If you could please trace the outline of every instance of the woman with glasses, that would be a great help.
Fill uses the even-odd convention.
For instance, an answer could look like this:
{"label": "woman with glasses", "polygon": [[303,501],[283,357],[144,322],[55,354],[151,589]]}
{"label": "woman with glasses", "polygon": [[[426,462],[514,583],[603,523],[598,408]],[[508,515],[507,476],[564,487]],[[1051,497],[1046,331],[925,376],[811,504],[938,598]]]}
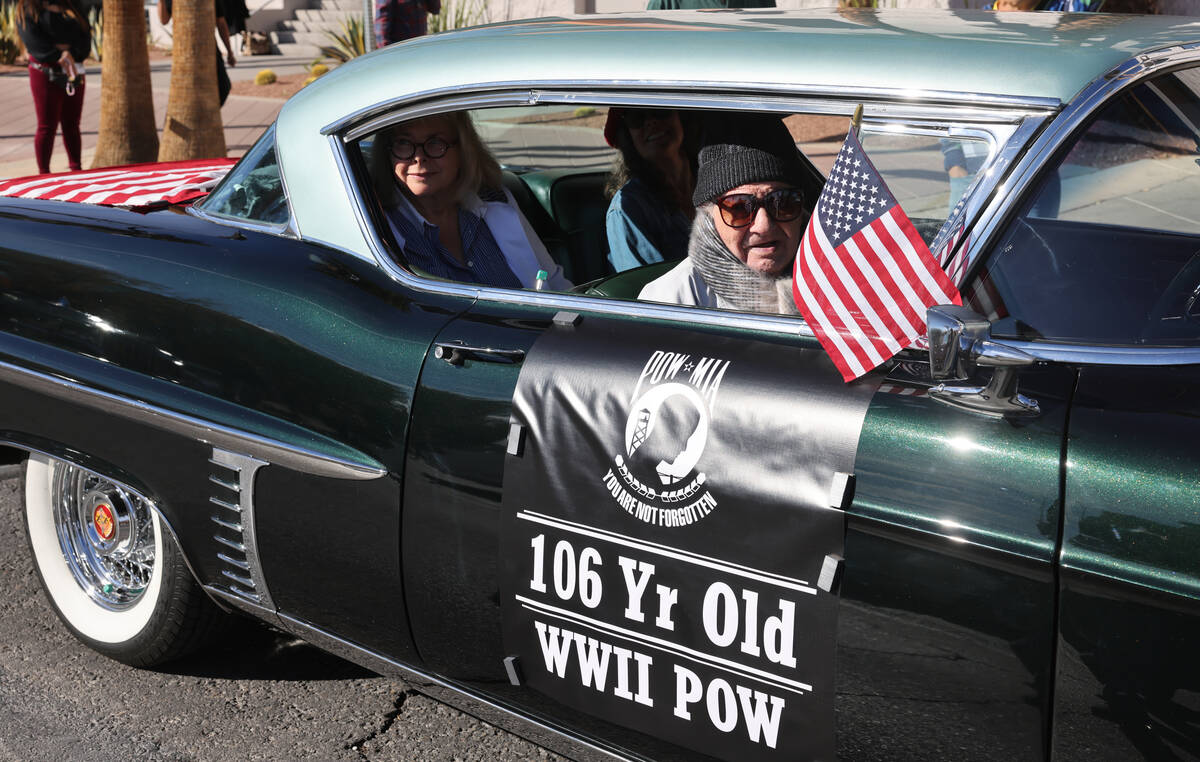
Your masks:
{"label": "woman with glasses", "polygon": [[724,115],[706,126],[693,197],[696,208],[686,259],[663,276],[645,285],[638,298],[660,302],[780,314],[797,313],[792,296],[792,265],[811,211],[799,189],[806,177],[802,159],[789,132],[779,118],[767,115]]}
{"label": "woman with glasses", "polygon": [[[407,264],[419,273],[462,282],[509,288],[544,288],[565,291],[573,285],[563,276],[561,267],[553,261],[508,192],[502,186],[500,166],[481,141],[465,111],[408,121],[383,131],[376,139],[377,186],[387,221]],[[545,271],[546,277],[538,279],[538,271]]]}
{"label": "woman with glasses", "polygon": [[691,202],[694,178],[694,163],[688,150],[683,119],[677,110],[614,108],[609,109],[604,130],[605,141],[620,152],[606,188],[611,200],[606,217],[610,265],[618,272],[657,262],[678,260],[685,256],[694,208]]}

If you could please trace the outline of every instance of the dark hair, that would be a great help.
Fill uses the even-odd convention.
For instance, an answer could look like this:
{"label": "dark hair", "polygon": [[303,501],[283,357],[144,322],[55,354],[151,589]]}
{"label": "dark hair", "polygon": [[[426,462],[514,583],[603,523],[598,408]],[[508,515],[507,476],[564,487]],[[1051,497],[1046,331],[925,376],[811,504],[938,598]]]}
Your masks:
{"label": "dark hair", "polygon": [[[36,24],[41,13],[49,3],[48,0],[17,0],[17,21],[26,27]],[[74,19],[86,33],[90,34],[90,26],[86,18],[72,0],[55,0],[56,4],[63,6],[64,15]]]}
{"label": "dark hair", "polygon": [[[636,178],[647,185],[651,191],[680,209],[690,214],[692,209],[689,197],[677,198],[659,169],[640,155],[635,148],[628,126],[622,117],[614,135],[618,153],[607,179],[604,191],[605,197],[610,199],[630,180]],[[681,149],[685,155],[694,176],[697,167],[695,145],[696,137],[692,122],[683,112],[679,112],[683,135]]]}

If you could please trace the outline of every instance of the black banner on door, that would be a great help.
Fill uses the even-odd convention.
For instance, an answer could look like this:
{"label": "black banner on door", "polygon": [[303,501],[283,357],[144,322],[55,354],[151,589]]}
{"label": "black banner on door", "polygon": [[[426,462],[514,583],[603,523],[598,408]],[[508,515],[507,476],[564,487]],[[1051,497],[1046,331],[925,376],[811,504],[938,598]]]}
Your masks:
{"label": "black banner on door", "polygon": [[523,365],[514,397],[514,431],[505,465],[501,587],[505,648],[516,657],[524,684],[590,714],[706,754],[727,759],[833,759],[837,597],[816,587],[826,557],[842,555],[845,514],[829,505],[836,472],[852,473],[858,438],[878,378],[845,385],[824,352],[656,327],[641,327],[589,317],[574,327],[554,326],[536,342]]}

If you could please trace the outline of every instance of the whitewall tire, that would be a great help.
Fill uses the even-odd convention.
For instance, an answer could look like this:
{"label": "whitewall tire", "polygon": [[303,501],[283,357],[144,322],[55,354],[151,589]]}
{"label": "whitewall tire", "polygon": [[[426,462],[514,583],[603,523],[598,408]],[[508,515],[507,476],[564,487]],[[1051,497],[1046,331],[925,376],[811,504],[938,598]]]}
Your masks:
{"label": "whitewall tire", "polygon": [[93,649],[125,663],[140,667],[153,666],[187,654],[206,641],[220,613],[191,577],[182,556],[151,503],[135,491],[94,472],[38,453],[27,460],[25,479],[25,521],[34,563],[52,607],[75,636]]}

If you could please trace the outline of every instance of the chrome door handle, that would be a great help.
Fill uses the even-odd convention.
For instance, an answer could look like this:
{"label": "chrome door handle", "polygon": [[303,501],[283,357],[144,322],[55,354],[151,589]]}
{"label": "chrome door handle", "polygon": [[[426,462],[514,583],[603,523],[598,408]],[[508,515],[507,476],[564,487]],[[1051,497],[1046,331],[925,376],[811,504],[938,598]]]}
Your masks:
{"label": "chrome door handle", "polygon": [[524,350],[517,350],[499,349],[487,347],[475,347],[453,342],[437,342],[434,346],[434,356],[452,365],[460,366],[468,359],[478,361],[505,364],[514,364],[522,362],[525,356]]}

